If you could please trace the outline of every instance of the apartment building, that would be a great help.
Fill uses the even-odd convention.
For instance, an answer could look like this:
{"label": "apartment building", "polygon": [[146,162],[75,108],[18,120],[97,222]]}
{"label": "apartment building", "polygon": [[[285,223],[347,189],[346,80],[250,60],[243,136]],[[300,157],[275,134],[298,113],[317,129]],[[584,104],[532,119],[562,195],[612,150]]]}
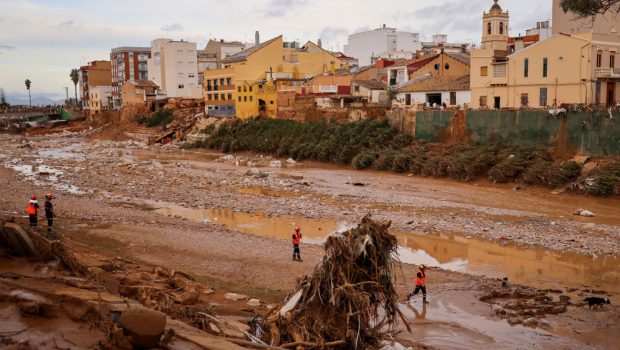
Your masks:
{"label": "apartment building", "polygon": [[198,83],[197,58],[197,48],[196,43],[161,38],[151,41],[151,56],[148,60],[147,66],[148,74],[148,80],[152,80],[160,86],[162,93],[167,95],[170,98],[182,98],[195,99],[202,98],[202,90]]}
{"label": "apartment building", "polygon": [[379,54],[393,53],[403,51],[415,52],[423,47],[419,39],[419,34],[410,32],[398,31],[394,28],[385,27],[385,23],[381,28],[349,35],[348,42],[344,47],[344,52],[347,56],[357,58],[361,66],[366,66],[372,64],[372,57],[378,57]]}
{"label": "apartment building", "polygon": [[79,87],[81,103],[84,109],[90,109],[90,88],[97,86],[112,86],[111,73],[111,61],[97,60],[88,63],[87,65],[80,67],[79,74]]}
{"label": "apartment building", "polygon": [[90,116],[97,115],[104,111],[112,108],[112,86],[91,86],[89,90],[89,112]]}
{"label": "apartment building", "polygon": [[148,80],[148,59],[151,56],[150,47],[119,47],[112,49],[110,55],[112,88],[113,108],[120,108],[122,105],[122,99],[121,94],[123,84],[127,81],[144,80]]}
{"label": "apartment building", "polygon": [[[263,114],[270,117],[275,117],[277,110],[277,86],[286,86],[287,89],[305,81],[319,74],[334,72],[341,65],[341,61],[332,54],[312,42],[308,42],[302,46],[295,42],[284,42],[281,35],[272,39],[238,53],[222,60],[224,68],[205,71],[203,86],[205,102],[206,115],[236,116],[240,118],[248,118]],[[281,85],[277,82],[287,82]]]}

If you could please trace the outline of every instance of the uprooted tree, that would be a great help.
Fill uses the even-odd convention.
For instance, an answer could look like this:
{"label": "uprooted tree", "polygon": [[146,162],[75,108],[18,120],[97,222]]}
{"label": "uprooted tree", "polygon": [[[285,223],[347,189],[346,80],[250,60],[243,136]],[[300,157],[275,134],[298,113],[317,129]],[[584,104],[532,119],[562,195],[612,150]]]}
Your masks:
{"label": "uprooted tree", "polygon": [[393,330],[399,316],[408,328],[410,328],[398,307],[398,299],[393,283],[393,255],[397,249],[397,238],[388,232],[390,222],[375,222],[368,214],[357,227],[346,232],[330,236],[324,245],[325,255],[322,262],[316,267],[312,276],[307,276],[298,281],[297,287],[289,294],[282,305],[271,312],[267,317],[264,325],[268,332],[263,339],[268,343],[285,348],[303,349],[307,348],[366,349],[375,347]]}
{"label": "uprooted tree", "polygon": [[560,5],[564,12],[570,12],[574,13],[580,17],[593,17],[600,14],[605,14],[609,12],[614,13],[616,16],[620,11],[620,0],[561,0]]}

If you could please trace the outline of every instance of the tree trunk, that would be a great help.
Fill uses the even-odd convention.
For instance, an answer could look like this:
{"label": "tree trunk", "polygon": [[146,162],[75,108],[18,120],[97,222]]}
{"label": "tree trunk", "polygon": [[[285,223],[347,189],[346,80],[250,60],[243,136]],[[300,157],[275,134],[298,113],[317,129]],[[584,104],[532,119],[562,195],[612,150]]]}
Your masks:
{"label": "tree trunk", "polygon": [[77,84],[74,84],[75,94],[75,105],[77,108],[78,104],[77,89]]}
{"label": "tree trunk", "polygon": [[31,93],[29,88],[28,90],[29,94],[29,103],[31,109],[32,106],[31,97]]}

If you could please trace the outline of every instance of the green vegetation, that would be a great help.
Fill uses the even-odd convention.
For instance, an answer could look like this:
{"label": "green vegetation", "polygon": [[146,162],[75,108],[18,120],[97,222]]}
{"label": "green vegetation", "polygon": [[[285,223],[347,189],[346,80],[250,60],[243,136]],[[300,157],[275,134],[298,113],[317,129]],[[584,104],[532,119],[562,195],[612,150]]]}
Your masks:
{"label": "green vegetation", "polygon": [[580,177],[575,183],[573,187],[581,190],[588,194],[600,196],[607,196],[620,195],[620,162],[611,162],[599,166],[590,173],[585,176]]}
{"label": "green vegetation", "polygon": [[146,125],[148,127],[153,127],[164,126],[168,124],[174,120],[174,116],[171,110],[167,109],[163,109],[154,113],[151,117],[141,116],[137,118],[138,123]]}
{"label": "green vegetation", "polygon": [[[580,176],[581,166],[573,161],[554,161],[546,149],[500,145],[450,145],[414,141],[410,136],[400,134],[385,121],[366,120],[342,124],[327,120],[314,121],[301,123],[289,120],[259,119],[246,121],[237,120],[216,127],[212,124],[204,130],[205,139],[192,144],[184,144],[185,148],[206,147],[226,152],[248,151],[269,154],[280,157],[291,157],[297,160],[313,160],[351,165],[357,169],[371,169],[436,177],[445,177],[468,181],[484,177],[495,183],[514,182],[553,187],[569,184]],[[600,195],[620,194],[620,163],[613,163],[615,167],[609,166],[603,175],[596,175],[596,186],[583,192]]]}

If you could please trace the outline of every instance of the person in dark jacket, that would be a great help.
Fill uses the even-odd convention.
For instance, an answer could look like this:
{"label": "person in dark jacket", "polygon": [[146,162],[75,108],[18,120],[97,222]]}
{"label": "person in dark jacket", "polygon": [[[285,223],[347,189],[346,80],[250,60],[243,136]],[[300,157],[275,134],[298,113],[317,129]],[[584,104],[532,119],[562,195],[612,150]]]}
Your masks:
{"label": "person in dark jacket", "polygon": [[45,203],[44,204],[45,214],[47,221],[48,225],[47,230],[49,234],[52,230],[53,220],[55,216],[52,201],[53,197],[51,193],[47,193],[45,197],[46,199]]}

